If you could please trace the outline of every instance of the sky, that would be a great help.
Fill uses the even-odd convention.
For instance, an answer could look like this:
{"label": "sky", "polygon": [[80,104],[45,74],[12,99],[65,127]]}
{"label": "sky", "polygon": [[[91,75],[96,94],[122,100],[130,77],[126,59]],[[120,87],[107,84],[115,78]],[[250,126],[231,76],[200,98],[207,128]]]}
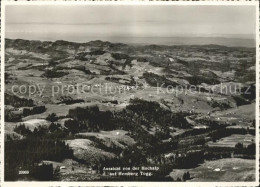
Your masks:
{"label": "sky", "polygon": [[71,38],[67,40],[77,40],[72,38],[93,37],[141,37],[220,37],[243,38],[249,38],[254,39],[255,33],[255,6],[228,6],[224,5],[214,6],[202,5],[192,6],[170,5],[166,6],[158,5],[102,5],[80,5],[75,6],[61,5],[43,5],[39,6],[35,5],[8,5],[6,8],[6,38],[22,38],[26,39],[30,38],[44,40],[52,40],[65,38]]}

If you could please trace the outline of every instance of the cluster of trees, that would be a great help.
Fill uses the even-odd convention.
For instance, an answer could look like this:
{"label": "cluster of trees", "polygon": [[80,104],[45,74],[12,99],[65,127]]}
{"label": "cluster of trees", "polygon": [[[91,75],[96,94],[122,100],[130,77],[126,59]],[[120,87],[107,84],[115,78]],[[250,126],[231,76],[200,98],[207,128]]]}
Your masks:
{"label": "cluster of trees", "polygon": [[193,85],[200,85],[202,83],[210,84],[211,85],[218,84],[221,82],[218,79],[214,78],[212,78],[200,75],[195,75],[191,77],[186,77],[186,78],[192,86]]}
{"label": "cluster of trees", "polygon": [[73,120],[69,120],[65,121],[64,125],[73,133],[76,133],[82,131],[94,132],[98,132],[100,130],[112,130],[116,128],[112,122],[112,112],[108,111],[100,111],[98,107],[96,106],[92,106],[94,107],[90,107],[82,108],[78,107],[74,109],[70,109],[68,113],[68,117],[73,118]]}
{"label": "cluster of trees", "polygon": [[173,113],[173,112],[167,109],[162,108],[159,103],[152,101],[148,101],[140,99],[130,99],[130,104],[126,107],[126,111],[130,111],[131,112],[140,119],[143,123],[142,125],[144,125],[149,128],[150,127],[158,125],[158,126],[165,127],[171,127],[186,128],[190,128],[191,126],[190,125],[185,118],[188,114],[184,112]]}
{"label": "cluster of trees", "polygon": [[120,60],[127,59],[131,58],[126,54],[120,53],[111,53],[111,56],[116,60]]}
{"label": "cluster of trees", "polygon": [[234,152],[234,148],[224,147],[205,147],[204,150],[204,158],[207,160],[214,160],[224,158],[231,158],[232,153]]}
{"label": "cluster of trees", "polygon": [[144,57],[143,57],[138,56],[134,58],[139,62],[148,62],[148,60]]}
{"label": "cluster of trees", "polygon": [[256,88],[254,84],[250,84],[252,85],[249,85],[246,87],[241,88],[241,92],[242,92],[241,96],[246,99],[250,101],[252,101],[256,99]]}
{"label": "cluster of trees", "polygon": [[133,85],[135,84],[130,84],[129,80],[116,77],[108,76],[109,77],[105,77],[105,80],[117,83],[121,83],[119,82],[123,80],[124,81],[124,85]]}
{"label": "cluster of trees", "polygon": [[190,179],[190,175],[189,171],[185,172],[184,173],[182,179],[184,181],[189,180]]}
{"label": "cluster of trees", "polygon": [[65,103],[67,105],[73,104],[83,102],[85,101],[82,99],[73,99],[72,97],[68,96],[61,96],[60,98],[61,102],[56,104]]}
{"label": "cluster of trees", "polygon": [[42,77],[51,78],[59,78],[69,74],[68,72],[59,71],[53,70],[48,70],[50,69],[46,70],[45,71],[42,75]]}
{"label": "cluster of trees", "polygon": [[31,108],[23,108],[23,112],[15,111],[12,109],[5,109],[5,121],[8,122],[17,122],[21,121],[22,117],[25,117],[29,115],[39,114],[45,112],[46,110],[45,106],[35,106]]}
{"label": "cluster of trees", "polygon": [[179,84],[168,79],[164,76],[162,76],[149,72],[144,72],[143,75],[143,77],[148,84],[154,87],[162,86],[163,87],[171,86],[174,87],[178,86]]}
{"label": "cluster of trees", "polygon": [[253,73],[251,69],[251,71],[248,69],[252,66],[255,66],[255,56],[251,56],[253,57],[250,59],[240,59],[238,62],[238,64],[236,64],[235,69],[236,70],[235,75],[238,79],[238,80],[242,82],[251,81],[255,82],[255,73]]}
{"label": "cluster of trees", "polygon": [[54,113],[49,114],[46,118],[46,120],[50,121],[51,122],[55,122],[60,118]]}
{"label": "cluster of trees", "polygon": [[218,107],[220,110],[225,110],[231,108],[229,104],[225,102],[219,102],[212,100],[214,101],[208,102],[210,101],[207,102],[211,107],[216,108]]}
{"label": "cluster of trees", "polygon": [[16,80],[18,78],[13,77],[13,75],[9,73],[5,72],[4,76],[5,78],[5,84],[7,84],[11,82],[12,80]]}
{"label": "cluster of trees", "polygon": [[23,116],[27,116],[31,115],[38,114],[42,113],[46,111],[46,107],[44,106],[36,106],[32,108],[24,108],[23,111]]}
{"label": "cluster of trees", "polygon": [[22,114],[18,113],[15,113],[13,110],[9,109],[5,109],[4,114],[5,112],[5,121],[8,122],[17,122],[21,121],[22,117]]}
{"label": "cluster of trees", "polygon": [[[51,123],[49,127],[45,126],[39,126],[31,131],[25,124],[21,123],[19,125],[14,128],[14,132],[15,132],[24,136],[27,137],[33,138],[38,137],[43,137],[53,139],[61,139],[68,138],[70,134],[70,131],[66,128],[62,127],[61,124],[57,123]],[[11,139],[10,137],[9,139]]]}
{"label": "cluster of trees", "polygon": [[15,132],[24,136],[32,135],[30,134],[33,132],[30,131],[28,127],[27,128],[24,124],[20,124],[20,125],[15,127],[14,129],[14,133]]}
{"label": "cluster of trees", "polygon": [[19,69],[17,70],[28,70],[35,67],[35,66],[32,65],[34,64],[29,64],[29,65],[17,68]]}
{"label": "cluster of trees", "polygon": [[[73,151],[69,147],[63,140],[68,137],[69,133],[66,129],[61,127],[61,125],[56,123],[52,123],[49,127],[41,126],[34,128],[34,130],[31,130],[23,124],[15,127],[14,131],[24,136],[24,138],[20,140],[14,140],[10,137],[7,137],[5,143],[5,165],[6,171],[5,180],[17,180],[19,168],[27,169],[30,170],[30,176],[38,179],[39,180],[51,180],[53,172],[49,165],[43,167],[34,166],[37,165],[40,161],[45,160],[57,161],[59,162],[66,158],[73,158]],[[39,174],[45,172],[45,177]]]}
{"label": "cluster of trees", "polygon": [[[34,164],[38,163],[42,160],[61,161],[66,158],[73,158],[73,151],[65,143],[65,142],[58,139],[49,138],[40,133],[36,130],[30,133],[31,135],[21,140],[14,140],[10,139],[5,142],[5,166],[7,175],[5,175],[5,180],[15,180],[14,177],[16,177],[20,167],[25,168],[29,168],[33,169]],[[20,131],[25,134],[29,134],[28,133],[27,129],[23,130],[19,128]],[[45,174],[48,175],[48,173]]]}
{"label": "cluster of trees", "polygon": [[245,147],[244,146],[242,143],[238,143],[235,145],[235,149],[234,153],[237,154],[249,155],[253,156],[251,155],[255,156],[256,151],[256,147],[255,143],[252,143]]}
{"label": "cluster of trees", "polygon": [[34,103],[32,99],[21,98],[15,95],[10,95],[12,94],[5,93],[5,105],[12,105],[12,106],[17,108],[22,107],[33,107],[34,105]]}
{"label": "cluster of trees", "polygon": [[[250,104],[250,102],[241,96],[235,96],[233,95],[232,97],[235,101],[237,106],[240,106]],[[255,92],[254,93],[255,95]]]}
{"label": "cluster of trees", "polygon": [[81,52],[76,55],[75,59],[76,59],[80,60],[85,61],[89,60],[87,56],[91,56],[96,55],[94,56],[99,55],[104,55],[102,54],[106,53],[106,51],[100,50],[94,50],[96,51],[86,52]]}

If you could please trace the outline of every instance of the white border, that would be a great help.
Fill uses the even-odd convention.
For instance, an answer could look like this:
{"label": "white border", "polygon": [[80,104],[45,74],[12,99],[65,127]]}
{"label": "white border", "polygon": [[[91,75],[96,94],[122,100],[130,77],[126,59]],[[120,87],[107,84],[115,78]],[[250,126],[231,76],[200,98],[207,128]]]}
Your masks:
{"label": "white border", "polygon": [[[128,0],[124,1],[80,1],[28,1],[17,2],[15,1],[1,1],[1,31],[2,29],[1,36],[1,102],[1,140],[2,144],[1,149],[1,184],[5,187],[28,187],[35,186],[39,187],[56,186],[122,186],[162,186],[166,187],[171,186],[181,186],[179,187],[194,186],[206,187],[215,186],[259,186],[259,2],[257,1],[234,1],[176,1],[139,1]],[[5,182],[4,179],[4,88],[4,74],[5,70],[4,61],[5,28],[5,5],[150,5],[189,5],[187,6],[196,5],[227,5],[236,6],[251,5],[256,7],[256,111],[256,156],[256,182],[130,182],[132,181],[124,182],[87,182],[89,181],[81,182],[24,182],[20,181],[14,182]]]}

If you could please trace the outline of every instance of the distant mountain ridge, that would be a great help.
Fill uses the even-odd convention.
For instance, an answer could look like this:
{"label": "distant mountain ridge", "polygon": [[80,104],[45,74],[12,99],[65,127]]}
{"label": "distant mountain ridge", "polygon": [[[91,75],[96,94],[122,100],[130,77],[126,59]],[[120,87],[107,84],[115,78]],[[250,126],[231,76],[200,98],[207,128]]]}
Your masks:
{"label": "distant mountain ridge", "polygon": [[[83,43],[67,41],[63,40],[51,41],[29,40],[19,39],[7,39],[9,38],[5,39],[5,46],[6,48],[11,47],[21,48],[29,50],[29,51],[40,50],[44,48],[47,49],[52,49],[59,50],[60,47],[65,47],[69,49],[77,50],[77,49],[89,47],[106,48],[116,49],[117,48],[130,48],[134,45],[136,47],[137,46],[141,48],[166,48],[180,46],[180,45],[172,45],[152,44],[146,44],[140,45],[142,44],[137,45],[131,44],[128,45],[124,43],[114,43],[107,41],[95,40]],[[181,45],[183,46],[193,46],[216,47],[222,47],[227,48],[225,47],[238,48],[246,48],[242,46],[233,47],[224,45],[212,44],[204,44],[200,45],[196,44],[191,44],[189,45]],[[248,48],[255,48],[253,47],[245,47]]]}

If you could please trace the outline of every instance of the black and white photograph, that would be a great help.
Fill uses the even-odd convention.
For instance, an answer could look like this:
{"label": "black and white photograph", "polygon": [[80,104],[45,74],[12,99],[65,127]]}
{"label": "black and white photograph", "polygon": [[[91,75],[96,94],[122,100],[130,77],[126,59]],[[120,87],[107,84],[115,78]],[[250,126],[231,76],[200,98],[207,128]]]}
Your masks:
{"label": "black and white photograph", "polygon": [[255,2],[233,3],[165,2],[107,2],[71,3],[61,2],[51,3],[37,2],[7,2],[2,6],[4,13],[2,28],[4,29],[4,44],[2,74],[4,78],[2,119],[4,124],[2,128],[3,180],[9,182],[50,182],[120,182],[164,182],[172,185],[181,183],[198,184],[204,182],[230,184],[257,184],[259,177],[259,137],[258,40],[259,4]]}

